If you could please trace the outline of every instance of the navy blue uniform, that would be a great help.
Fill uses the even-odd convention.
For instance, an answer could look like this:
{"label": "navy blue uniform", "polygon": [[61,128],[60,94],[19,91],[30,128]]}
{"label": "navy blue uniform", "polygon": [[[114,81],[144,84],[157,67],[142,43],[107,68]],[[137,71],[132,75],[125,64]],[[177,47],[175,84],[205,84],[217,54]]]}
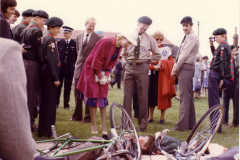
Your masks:
{"label": "navy blue uniform", "polygon": [[[219,95],[219,88],[220,80],[224,80],[225,78],[229,78],[231,77],[230,72],[230,66],[231,50],[229,45],[225,41],[221,43],[220,44],[216,50],[215,50],[214,46],[211,46],[211,50],[213,55],[213,58],[211,64],[209,78],[208,92],[208,96],[209,108],[213,107],[215,105],[220,104]],[[221,132],[221,126],[218,131],[219,132]]]}
{"label": "navy blue uniform", "polygon": [[57,41],[57,46],[58,46],[60,62],[61,64],[59,68],[59,77],[60,85],[58,86],[58,90],[57,107],[59,104],[60,98],[62,86],[63,86],[63,80],[64,82],[64,108],[69,108],[69,104],[71,88],[75,68],[75,64],[77,57],[76,42],[73,40],[69,40],[71,41],[67,43],[65,39],[64,39]]}

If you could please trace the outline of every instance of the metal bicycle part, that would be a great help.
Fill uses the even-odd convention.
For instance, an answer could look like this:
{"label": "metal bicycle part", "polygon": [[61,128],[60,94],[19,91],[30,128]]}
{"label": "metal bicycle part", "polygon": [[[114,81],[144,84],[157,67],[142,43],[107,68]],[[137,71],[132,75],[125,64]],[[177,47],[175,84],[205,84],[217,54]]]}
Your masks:
{"label": "metal bicycle part", "polygon": [[127,112],[124,110],[123,106],[115,102],[111,105],[111,106],[109,114],[110,117],[111,131],[113,135],[116,139],[116,143],[115,144],[118,148],[118,150],[126,150],[135,155],[135,157],[131,157],[133,158],[131,159],[140,160],[141,156],[141,149],[138,137],[137,132],[133,123]]}

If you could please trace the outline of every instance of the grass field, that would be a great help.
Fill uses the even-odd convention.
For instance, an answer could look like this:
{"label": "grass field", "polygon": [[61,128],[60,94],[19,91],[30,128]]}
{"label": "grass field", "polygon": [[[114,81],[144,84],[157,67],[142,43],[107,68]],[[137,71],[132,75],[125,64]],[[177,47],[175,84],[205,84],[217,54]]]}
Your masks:
{"label": "grass field", "polygon": [[[61,97],[61,102],[57,110],[56,129],[58,135],[62,135],[69,132],[72,135],[79,138],[88,138],[92,136],[91,131],[91,127],[90,123],[86,124],[80,124],[80,122],[70,121],[74,111],[75,106],[73,90],[72,89],[71,96],[70,107],[74,110],[69,110],[63,109],[63,103]],[[178,121],[179,108],[180,102],[172,98],[172,107],[166,111],[165,120],[165,124],[158,124],[158,120],[160,116],[160,111],[155,108],[154,116],[155,122],[148,124],[147,130],[144,132],[138,132],[139,135],[154,135],[155,132],[161,131],[164,129],[168,129],[173,128]],[[221,145],[225,147],[239,146],[239,127],[234,128],[223,128],[223,134],[218,134],[214,137],[213,142]],[[108,114],[110,106],[113,102],[117,102],[121,104],[123,103],[123,89],[116,89],[116,85],[115,88],[110,90],[108,94],[109,105],[107,109],[107,115],[106,119],[107,129],[110,134],[110,127],[109,114]],[[208,98],[202,98],[195,101],[195,109],[197,120],[198,121],[201,117],[208,109]],[[190,133],[190,131],[169,131],[168,135],[175,137],[183,141],[185,141]],[[100,125],[101,121],[100,116],[100,112],[98,109],[97,116],[97,125],[99,133],[97,136],[102,136],[101,134]],[[229,123],[233,122],[232,121],[233,115],[233,111],[232,102],[231,103],[229,114]],[[35,140],[47,139],[46,137],[40,138],[38,137],[36,131],[33,135]],[[137,129],[137,120],[133,120],[133,121]],[[38,123],[38,120],[35,121]],[[221,103],[222,105],[222,98]]]}

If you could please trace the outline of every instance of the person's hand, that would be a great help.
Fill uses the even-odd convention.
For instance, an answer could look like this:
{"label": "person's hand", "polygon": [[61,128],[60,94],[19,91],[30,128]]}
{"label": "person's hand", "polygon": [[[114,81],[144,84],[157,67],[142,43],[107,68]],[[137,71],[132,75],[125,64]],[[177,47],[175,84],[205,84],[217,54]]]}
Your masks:
{"label": "person's hand", "polygon": [[154,70],[159,71],[160,67],[161,66],[158,65],[154,66]]}
{"label": "person's hand", "polygon": [[220,80],[219,87],[220,88],[221,88],[223,84],[223,80]]}
{"label": "person's hand", "polygon": [[54,85],[57,87],[60,85],[60,81],[54,81]]}
{"label": "person's hand", "polygon": [[20,47],[21,47],[22,53],[28,52],[22,47],[26,44],[21,44]]}
{"label": "person's hand", "polygon": [[175,79],[177,77],[177,73],[173,71],[171,72],[171,76]]}
{"label": "person's hand", "polygon": [[214,37],[209,37],[209,40],[210,46],[213,46],[213,43],[210,39]]}

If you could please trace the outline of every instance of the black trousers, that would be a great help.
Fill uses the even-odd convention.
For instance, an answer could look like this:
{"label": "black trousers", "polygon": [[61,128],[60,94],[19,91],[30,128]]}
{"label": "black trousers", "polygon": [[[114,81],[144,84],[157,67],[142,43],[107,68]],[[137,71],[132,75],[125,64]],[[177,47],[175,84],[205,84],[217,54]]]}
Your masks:
{"label": "black trousers", "polygon": [[39,122],[38,135],[41,136],[48,136],[48,137],[52,136],[51,127],[51,125],[55,125],[56,118],[56,114],[57,94],[57,88],[54,84],[54,82],[52,74],[48,65],[46,64],[42,66],[41,73],[41,88],[40,105],[39,118]]}
{"label": "black trousers", "polygon": [[67,74],[60,74],[59,77],[60,85],[58,86],[57,99],[57,106],[59,106],[60,101],[61,91],[63,84],[64,81],[64,94],[63,98],[64,97],[63,103],[64,108],[69,108],[70,95],[71,89],[73,78],[73,73],[69,73]]}
{"label": "black trousers", "polygon": [[[208,98],[209,108],[213,107],[215,105],[220,104],[219,95],[219,89],[220,77],[220,73],[216,71],[212,70],[211,70],[209,74],[208,91]],[[222,128],[220,125],[218,132],[220,133],[222,132]]]}
{"label": "black trousers", "polygon": [[228,124],[229,116],[229,110],[230,100],[231,98],[233,102],[233,106],[235,106],[235,83],[230,79],[226,79],[224,80],[225,88],[226,88],[223,92],[223,101],[224,113],[223,124]]}
{"label": "black trousers", "polygon": [[239,75],[237,75],[235,79],[235,88],[236,86],[235,91],[235,102],[233,108],[234,106],[233,117],[233,124],[238,125],[239,123]]}
{"label": "black trousers", "polygon": [[111,81],[111,86],[114,86],[117,82],[117,88],[120,89],[121,87],[121,73],[119,74],[115,74],[116,78],[112,83]]}
{"label": "black trousers", "polygon": [[139,114],[139,105],[138,100],[137,89],[137,85],[135,84],[133,92],[133,103],[134,117],[137,118],[138,118]]}

